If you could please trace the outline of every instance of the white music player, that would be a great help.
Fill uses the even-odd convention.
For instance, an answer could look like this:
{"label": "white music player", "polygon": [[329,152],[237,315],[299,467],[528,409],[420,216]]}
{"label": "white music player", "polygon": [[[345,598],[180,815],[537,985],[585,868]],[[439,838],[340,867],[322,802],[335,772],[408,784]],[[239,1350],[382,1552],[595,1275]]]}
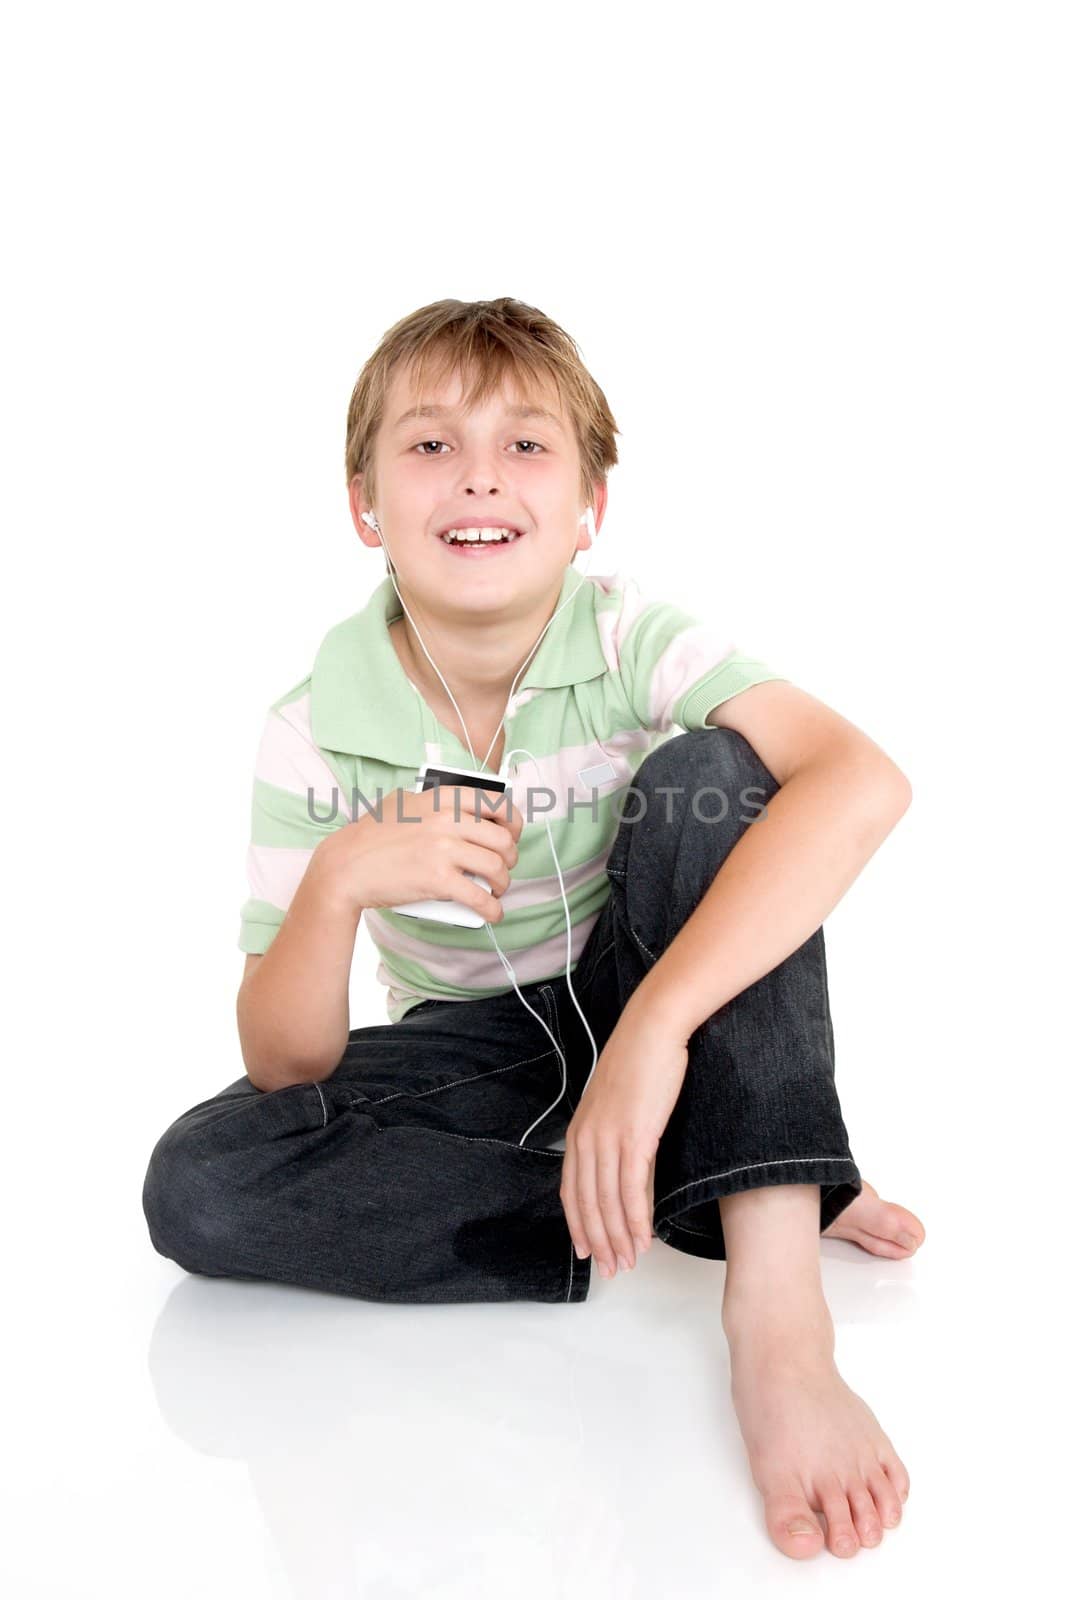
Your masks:
{"label": "white music player", "polygon": [[[447,785],[456,785],[482,789],[494,794],[507,794],[510,784],[504,779],[489,772],[443,766],[424,762],[418,773],[414,793]],[[462,902],[443,899],[432,899],[395,906],[390,909],[400,914],[428,919],[463,927],[478,928],[486,925],[486,919]],[[484,890],[492,892],[491,886],[481,874],[466,872]],[[488,808],[483,814],[492,815]]]}

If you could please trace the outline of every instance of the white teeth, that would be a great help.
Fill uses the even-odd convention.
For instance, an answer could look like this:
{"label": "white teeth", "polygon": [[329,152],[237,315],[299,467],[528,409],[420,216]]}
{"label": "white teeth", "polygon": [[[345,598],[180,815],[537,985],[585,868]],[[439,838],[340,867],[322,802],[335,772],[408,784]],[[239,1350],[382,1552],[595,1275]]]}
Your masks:
{"label": "white teeth", "polygon": [[466,542],[513,542],[519,536],[511,529],[485,527],[453,530],[449,530],[443,536],[445,543]]}

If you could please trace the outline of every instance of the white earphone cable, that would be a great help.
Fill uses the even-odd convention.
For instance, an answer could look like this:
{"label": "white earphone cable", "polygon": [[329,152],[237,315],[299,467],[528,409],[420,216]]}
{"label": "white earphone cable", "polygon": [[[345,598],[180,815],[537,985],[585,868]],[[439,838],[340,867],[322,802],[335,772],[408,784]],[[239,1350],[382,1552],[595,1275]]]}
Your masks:
{"label": "white earphone cable", "polygon": [[[390,569],[389,576],[401,605],[459,718],[476,770],[482,770],[494,747],[498,735],[511,706],[516,684],[551,624],[577,596],[579,588],[549,618],[515,675],[509,692],[504,714],[491,739],[486,757],[479,761],[475,754],[462,713],[448,685],[433,659],[405,603],[396,582],[395,567],[386,545],[383,531],[374,513],[362,513],[364,519],[381,537]],[[544,1021],[533,1009],[523,995],[512,966],[498,944],[491,924],[486,920],[484,924],[496,951],[521,1002],[545,1031],[559,1056],[562,1070],[562,1085],[557,1097],[523,1134],[518,1143],[523,1146],[528,1135],[555,1107],[566,1091],[567,1073],[565,1052]],[[567,932],[566,975],[567,987],[593,1047],[593,1063],[583,1093],[590,1082],[598,1060],[598,1048],[593,1033],[577,1001],[571,980],[572,926],[562,873],[549,823],[545,818],[546,833],[560,884]],[[587,523],[592,541],[596,534],[594,509],[590,506],[579,520]],[[510,757],[516,753],[515,749],[505,751],[498,776],[506,777],[505,768]],[[540,780],[541,773],[536,759],[528,749],[515,747],[531,758]]]}

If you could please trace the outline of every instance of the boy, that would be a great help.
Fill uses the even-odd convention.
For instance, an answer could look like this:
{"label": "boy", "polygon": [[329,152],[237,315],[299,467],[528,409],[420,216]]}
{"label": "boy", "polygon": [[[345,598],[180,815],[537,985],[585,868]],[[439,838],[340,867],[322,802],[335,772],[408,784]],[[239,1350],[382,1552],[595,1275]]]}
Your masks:
{"label": "boy", "polygon": [[[898,1521],[909,1475],[870,1410],[839,1376],[819,1271],[820,1233],[899,1259],[922,1241],[921,1223],[859,1179],[837,1100],[821,923],[909,805],[909,784],[888,757],[850,723],[673,606],[646,602],[627,580],[580,577],[571,564],[603,521],[617,425],[571,339],[537,309],[507,300],[428,305],[391,328],[362,372],[349,408],[345,466],[353,524],[366,546],[386,548],[387,576],[364,609],[329,631],[306,678],[271,706],[257,759],[238,1020],[246,1076],[180,1117],[155,1146],[143,1200],[153,1245],[192,1272],[279,1280],[377,1300],[585,1300],[593,1253],[603,1277],[632,1266],[652,1236],[727,1266],[722,1322],[731,1353],[732,1394],[772,1540],[788,1556],[851,1555]],[[363,917],[379,950],[390,1024],[349,1029],[348,988],[356,928]],[[456,784],[416,794],[409,786],[423,760],[497,773],[508,752],[509,806],[483,807],[484,792]],[[393,910],[425,898],[453,899],[489,924],[463,928]],[[570,940],[547,829],[566,884]]]}

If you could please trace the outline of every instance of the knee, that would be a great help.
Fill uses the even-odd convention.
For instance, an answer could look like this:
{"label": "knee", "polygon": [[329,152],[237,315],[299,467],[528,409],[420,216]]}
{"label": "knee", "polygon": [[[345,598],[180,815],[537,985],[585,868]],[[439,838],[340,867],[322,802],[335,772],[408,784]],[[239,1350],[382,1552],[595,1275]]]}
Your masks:
{"label": "knee", "polygon": [[[677,734],[655,748],[645,757],[633,778],[631,787],[642,789],[648,799],[658,793],[681,790],[690,798],[700,790],[719,791],[733,803],[739,802],[757,809],[777,791],[779,785],[749,741],[737,731],[728,728],[707,727]],[[714,811],[713,791],[700,805]]]}
{"label": "knee", "polygon": [[198,1150],[195,1131],[180,1121],[171,1126],[158,1141],[150,1157],[142,1189],[142,1207],[154,1249],[191,1271],[211,1271],[224,1235],[228,1232],[226,1203],[212,1179],[210,1164]]}

